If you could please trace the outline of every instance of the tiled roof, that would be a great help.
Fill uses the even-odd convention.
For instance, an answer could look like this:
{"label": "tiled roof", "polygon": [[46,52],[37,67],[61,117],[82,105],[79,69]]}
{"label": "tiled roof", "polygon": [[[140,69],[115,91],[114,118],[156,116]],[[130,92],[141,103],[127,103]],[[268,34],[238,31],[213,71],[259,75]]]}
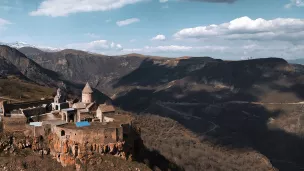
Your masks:
{"label": "tiled roof", "polygon": [[86,108],[86,104],[81,102],[77,102],[79,103],[74,103],[72,107],[78,109],[85,109]]}
{"label": "tiled roof", "polygon": [[100,106],[99,104],[99,109],[103,112],[115,112],[115,109],[113,105],[111,105],[101,104]]}

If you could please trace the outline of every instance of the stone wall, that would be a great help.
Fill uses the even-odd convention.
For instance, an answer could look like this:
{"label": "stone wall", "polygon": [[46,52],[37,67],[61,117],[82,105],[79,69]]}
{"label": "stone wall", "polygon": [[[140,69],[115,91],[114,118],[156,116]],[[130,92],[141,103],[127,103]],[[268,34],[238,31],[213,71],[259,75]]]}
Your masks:
{"label": "stone wall", "polygon": [[116,142],[122,140],[123,140],[123,127],[115,128],[101,128],[97,130],[92,130],[94,129],[89,130],[75,129],[71,129],[59,127],[55,127],[51,130],[59,137],[62,137],[62,131],[64,131],[64,137],[70,139],[68,140],[74,141],[78,143],[83,143],[87,142],[104,144]]}
{"label": "stone wall", "polygon": [[92,103],[92,94],[82,93],[82,102],[85,103]]}
{"label": "stone wall", "polygon": [[123,140],[123,132],[122,127],[118,128],[102,128],[99,130],[90,129],[92,130],[71,129],[56,127],[52,128],[52,132],[49,136],[49,144],[51,155],[57,158],[58,162],[60,162],[63,166],[72,165],[77,165],[80,163],[85,163],[88,158],[95,153],[104,154],[108,153],[110,154],[119,156],[126,159],[127,158],[126,154],[131,154],[124,149],[125,142]]}
{"label": "stone wall", "polygon": [[34,126],[26,124],[27,136],[36,137],[42,136],[44,137],[50,134],[51,132],[51,125],[49,124],[41,126]]}

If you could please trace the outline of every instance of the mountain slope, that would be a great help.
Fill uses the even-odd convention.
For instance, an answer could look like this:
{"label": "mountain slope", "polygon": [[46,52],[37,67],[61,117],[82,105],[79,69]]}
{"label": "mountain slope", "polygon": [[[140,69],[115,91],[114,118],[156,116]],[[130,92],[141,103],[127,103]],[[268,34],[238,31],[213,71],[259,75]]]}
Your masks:
{"label": "mountain slope", "polygon": [[15,49],[8,46],[1,45],[0,48],[0,56],[8,61],[25,76],[30,80],[36,83],[43,85],[53,86],[57,85],[57,77],[58,77],[56,73],[43,68],[35,62],[32,60],[28,58],[22,53]]}
{"label": "mountain slope", "polygon": [[12,75],[17,75],[21,76],[22,75],[21,73],[16,66],[15,66],[9,61],[5,58],[1,56],[0,57],[0,74],[1,76]]}
{"label": "mountain slope", "polygon": [[76,83],[84,84],[88,81],[90,82],[92,87],[93,87],[109,94],[113,93],[113,90],[112,86],[116,80],[117,80],[122,76],[129,73],[137,68],[140,64],[145,58],[136,56],[130,57],[114,57],[92,54],[86,52],[74,50],[69,50],[69,49],[58,52],[46,52],[36,53],[40,51],[32,48],[22,48],[18,49],[43,67],[50,70],[57,72],[64,79]]}

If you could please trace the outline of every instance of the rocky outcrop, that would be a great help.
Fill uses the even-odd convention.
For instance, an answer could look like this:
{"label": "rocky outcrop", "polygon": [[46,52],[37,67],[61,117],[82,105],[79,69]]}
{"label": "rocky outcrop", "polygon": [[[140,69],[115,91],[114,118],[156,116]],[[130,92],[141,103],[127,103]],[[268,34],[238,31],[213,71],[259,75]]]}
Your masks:
{"label": "rocky outcrop", "polygon": [[68,139],[58,137],[56,134],[50,134],[48,137],[48,142],[50,149],[50,154],[58,160],[56,161],[61,162],[62,166],[66,166],[75,165],[76,167],[80,167],[82,165],[87,163],[91,157],[95,154],[109,154],[117,156],[126,159],[131,159],[131,156],[127,156],[127,150],[124,145],[125,145],[125,142],[121,142],[105,144],[93,144],[86,142],[82,144],[72,141]]}

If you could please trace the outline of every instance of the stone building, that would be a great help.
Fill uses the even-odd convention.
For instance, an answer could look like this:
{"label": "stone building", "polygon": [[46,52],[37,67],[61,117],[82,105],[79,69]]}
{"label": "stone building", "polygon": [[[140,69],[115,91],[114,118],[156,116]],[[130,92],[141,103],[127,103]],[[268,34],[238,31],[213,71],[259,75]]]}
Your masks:
{"label": "stone building", "polygon": [[70,122],[77,122],[78,118],[77,120],[77,110],[73,108],[68,108],[66,109],[62,109],[60,112],[61,116],[63,121]]}
{"label": "stone building", "polygon": [[87,112],[91,110],[91,109],[95,104],[94,100],[92,95],[93,91],[88,83],[87,82],[82,92],[82,98],[81,102],[74,103],[72,106],[72,108],[74,108],[78,110],[86,110]]}
{"label": "stone building", "polygon": [[98,109],[96,111],[96,116],[100,121],[101,122],[109,122],[113,121],[108,117],[103,116],[106,114],[110,115],[114,115],[115,113],[115,109],[113,105],[107,103],[99,105]]}
{"label": "stone building", "polygon": [[125,115],[115,115],[115,121],[106,124],[102,123],[94,122],[89,125],[91,126],[83,127],[78,127],[73,123],[68,123],[55,126],[51,127],[51,131],[50,154],[56,158],[63,166],[73,165],[77,164],[77,160],[82,162],[85,156],[90,153],[106,154],[110,154],[114,155],[119,156],[125,159],[132,158],[133,151],[136,147],[134,142],[136,138],[131,131],[132,119]]}
{"label": "stone building", "polygon": [[82,92],[82,102],[88,104],[93,102],[93,100],[92,95],[93,91],[90,86],[88,82],[87,82]]}

